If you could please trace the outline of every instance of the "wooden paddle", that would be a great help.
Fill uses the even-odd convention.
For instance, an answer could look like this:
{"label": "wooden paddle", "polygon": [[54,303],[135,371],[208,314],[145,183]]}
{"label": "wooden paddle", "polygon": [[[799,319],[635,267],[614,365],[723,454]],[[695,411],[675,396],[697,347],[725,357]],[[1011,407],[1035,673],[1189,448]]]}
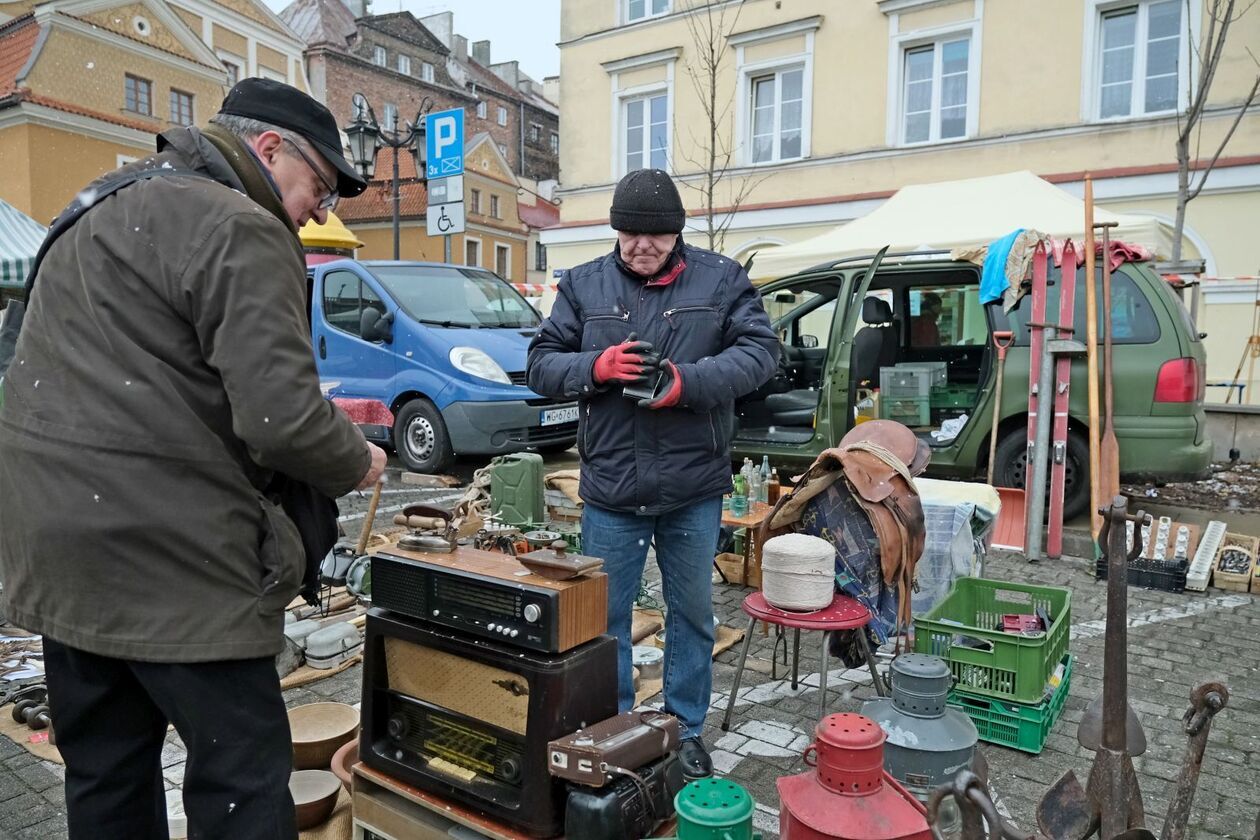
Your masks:
{"label": "wooden paddle", "polygon": [[1109,228],[1117,223],[1104,223],[1099,225],[1102,229],[1102,293],[1103,315],[1104,365],[1105,430],[1100,443],[1099,455],[1099,495],[1105,499],[1114,498],[1119,492],[1119,448],[1114,429],[1114,394],[1111,277]]}
{"label": "wooden paddle", "polygon": [[1095,274],[1094,208],[1092,176],[1086,173],[1084,186],[1085,220],[1086,331],[1087,369],[1089,469],[1091,532],[1096,542],[1101,530],[1102,518],[1098,511],[1108,497],[1100,493],[1100,418],[1097,343],[1097,315],[1098,311]]}

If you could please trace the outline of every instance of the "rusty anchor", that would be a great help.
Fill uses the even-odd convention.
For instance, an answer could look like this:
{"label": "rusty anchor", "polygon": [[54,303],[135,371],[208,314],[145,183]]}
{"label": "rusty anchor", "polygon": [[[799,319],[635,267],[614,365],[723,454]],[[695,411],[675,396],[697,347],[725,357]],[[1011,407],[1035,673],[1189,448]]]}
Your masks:
{"label": "rusty anchor", "polygon": [[[1162,840],[1183,840],[1202,765],[1203,758],[1213,717],[1227,705],[1229,695],[1226,686],[1221,683],[1213,682],[1199,685],[1191,692],[1191,704],[1183,717],[1183,727],[1189,740],[1177,785],[1170,800],[1162,834]],[[1260,836],[1260,823],[1258,823],[1258,836]]]}

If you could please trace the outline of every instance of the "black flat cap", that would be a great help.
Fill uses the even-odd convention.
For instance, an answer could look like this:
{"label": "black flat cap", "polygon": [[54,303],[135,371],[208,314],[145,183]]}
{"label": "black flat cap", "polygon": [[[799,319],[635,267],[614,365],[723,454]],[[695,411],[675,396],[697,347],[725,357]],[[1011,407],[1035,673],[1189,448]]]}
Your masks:
{"label": "black flat cap", "polygon": [[340,136],[334,117],[324,105],[296,88],[280,82],[262,78],[246,78],[237,83],[226,95],[219,113],[254,119],[290,130],[305,138],[337,171],[337,192],[342,197],[357,196],[366,188],[366,181],[344,157]]}

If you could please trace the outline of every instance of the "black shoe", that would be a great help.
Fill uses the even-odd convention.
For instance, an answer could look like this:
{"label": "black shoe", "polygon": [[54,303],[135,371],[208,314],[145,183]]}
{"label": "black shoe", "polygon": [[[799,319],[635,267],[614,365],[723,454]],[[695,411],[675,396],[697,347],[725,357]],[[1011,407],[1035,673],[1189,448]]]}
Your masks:
{"label": "black shoe", "polygon": [[692,737],[681,741],[678,751],[678,758],[686,781],[692,781],[713,776],[712,762],[708,753],[699,737]]}

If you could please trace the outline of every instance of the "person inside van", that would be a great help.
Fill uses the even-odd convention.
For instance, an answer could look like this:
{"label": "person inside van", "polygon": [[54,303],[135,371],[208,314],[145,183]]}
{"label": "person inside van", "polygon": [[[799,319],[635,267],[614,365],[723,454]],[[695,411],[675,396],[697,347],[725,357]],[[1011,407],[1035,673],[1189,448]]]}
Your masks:
{"label": "person inside van", "polygon": [[920,313],[911,318],[911,345],[917,347],[930,346],[939,346],[941,342],[937,323],[942,310],[942,299],[937,293],[927,292],[922,295],[920,301]]}

